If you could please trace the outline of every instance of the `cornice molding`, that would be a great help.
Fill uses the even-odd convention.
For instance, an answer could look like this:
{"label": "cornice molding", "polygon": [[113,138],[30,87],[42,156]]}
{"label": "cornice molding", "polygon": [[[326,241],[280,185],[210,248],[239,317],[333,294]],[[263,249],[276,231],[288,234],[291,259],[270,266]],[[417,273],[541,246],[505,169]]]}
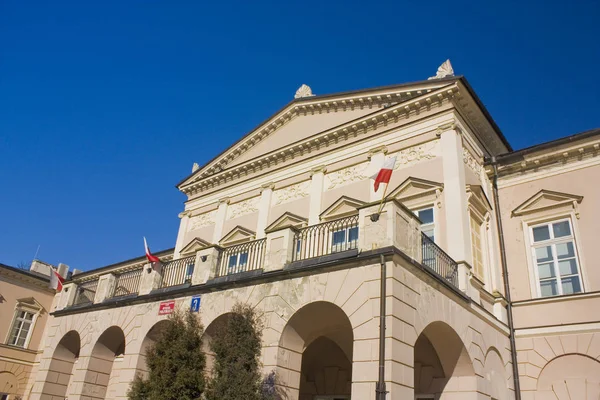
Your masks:
{"label": "cornice molding", "polygon": [[246,176],[252,173],[265,170],[299,156],[318,150],[324,146],[328,146],[340,143],[375,130],[384,128],[391,122],[398,122],[401,118],[408,119],[426,111],[442,106],[459,94],[459,89],[456,83],[437,89],[425,94],[380,110],[376,112],[319,133],[310,137],[265,154],[228,169],[222,169],[218,171],[209,169],[213,173],[202,173],[179,187],[181,191],[190,196]]}

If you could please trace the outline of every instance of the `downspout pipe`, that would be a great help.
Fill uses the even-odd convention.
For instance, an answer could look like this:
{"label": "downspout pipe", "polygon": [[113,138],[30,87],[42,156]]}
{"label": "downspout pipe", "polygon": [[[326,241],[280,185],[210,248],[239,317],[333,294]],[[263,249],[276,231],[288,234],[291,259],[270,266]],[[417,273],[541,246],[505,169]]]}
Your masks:
{"label": "downspout pipe", "polygon": [[498,179],[497,161],[495,155],[488,160],[488,164],[493,167],[493,192],[496,222],[498,227],[500,250],[502,272],[504,284],[504,288],[507,305],[507,315],[509,331],[509,338],[511,349],[511,356],[515,395],[515,400],[521,400],[521,395],[516,348],[515,337],[515,332],[513,319],[511,293],[510,294],[509,274],[507,264],[506,251],[502,220],[500,210],[500,202],[497,183]]}
{"label": "downspout pipe", "polygon": [[385,336],[386,296],[386,266],[384,254],[380,254],[380,269],[381,267],[380,276],[380,317],[379,340],[379,378],[376,387],[376,400],[385,400],[387,395],[385,380]]}

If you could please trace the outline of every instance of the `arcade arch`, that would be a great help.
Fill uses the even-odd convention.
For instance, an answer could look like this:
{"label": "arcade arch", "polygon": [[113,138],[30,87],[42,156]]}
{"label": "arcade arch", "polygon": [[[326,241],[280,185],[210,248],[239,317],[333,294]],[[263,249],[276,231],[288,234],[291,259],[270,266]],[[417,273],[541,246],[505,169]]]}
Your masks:
{"label": "arcade arch", "polygon": [[78,360],[81,347],[81,341],[79,333],[73,330],[68,332],[62,337],[54,351],[49,365],[48,376],[54,375],[55,379],[46,379],[43,385],[42,391],[42,395],[54,396],[63,398],[67,398],[67,394],[73,375],[73,366]]}

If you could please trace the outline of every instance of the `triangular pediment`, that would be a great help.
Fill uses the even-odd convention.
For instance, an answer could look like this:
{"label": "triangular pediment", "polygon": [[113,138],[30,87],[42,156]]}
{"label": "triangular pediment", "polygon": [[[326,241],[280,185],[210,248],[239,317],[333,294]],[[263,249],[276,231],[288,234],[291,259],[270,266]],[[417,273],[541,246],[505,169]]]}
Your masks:
{"label": "triangular pediment", "polygon": [[[259,158],[271,153],[281,154],[285,147],[295,143],[301,145],[306,141],[315,141],[315,136],[329,134],[329,130],[342,129],[348,123],[348,129],[355,130],[355,125],[381,118],[385,114],[385,118],[399,114],[391,108],[412,101],[417,101],[422,97],[456,83],[459,77],[449,78],[417,82],[329,95],[320,95],[295,99],[289,103],[282,109],[201,168],[195,168],[193,174],[178,184],[180,188],[229,169],[234,169],[243,164],[253,162],[257,165],[264,165],[265,161],[258,162]],[[339,136],[337,132],[331,132],[330,138]],[[317,139],[318,144],[324,139]],[[266,161],[267,165],[273,161]]]}
{"label": "triangular pediment", "polygon": [[24,298],[18,299],[16,301],[17,305],[21,307],[25,307],[38,311],[45,311],[44,306],[33,297],[26,297],[28,298]]}
{"label": "triangular pediment", "polygon": [[306,226],[308,222],[308,219],[294,214],[289,212],[286,212],[283,214],[267,227],[265,231],[270,232],[290,227],[299,228]]}
{"label": "triangular pediment", "polygon": [[208,242],[196,237],[196,238],[193,239],[181,249],[180,253],[183,254],[192,254],[200,250],[210,246],[212,245]]}
{"label": "triangular pediment", "polygon": [[413,177],[409,177],[395,188],[386,198],[393,198],[403,202],[424,196],[428,194],[434,194],[438,191],[443,191],[443,184],[441,183],[431,181]]}
{"label": "triangular pediment", "polygon": [[332,204],[324,211],[320,215],[321,220],[329,220],[358,214],[358,208],[366,204],[365,202],[352,198],[346,196],[342,196]]}
{"label": "triangular pediment", "polygon": [[255,232],[243,227],[238,225],[234,228],[221,239],[220,242],[221,245],[231,245],[240,243],[254,240],[256,236]]}
{"label": "triangular pediment", "polygon": [[469,205],[472,207],[482,216],[486,215],[486,213],[492,210],[492,205],[484,191],[481,185],[467,185],[467,192]]}
{"label": "triangular pediment", "polygon": [[576,195],[565,193],[546,190],[541,190],[512,211],[513,216],[518,216],[533,213],[558,207],[568,205],[575,207],[583,200],[583,196]]}

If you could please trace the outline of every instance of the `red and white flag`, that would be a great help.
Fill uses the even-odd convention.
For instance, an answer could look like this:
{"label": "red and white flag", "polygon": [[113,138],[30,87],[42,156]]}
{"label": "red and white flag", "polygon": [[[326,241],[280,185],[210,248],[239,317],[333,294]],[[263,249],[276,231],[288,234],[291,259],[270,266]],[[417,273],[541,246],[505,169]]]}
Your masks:
{"label": "red and white flag", "polygon": [[370,178],[375,180],[374,185],[374,191],[377,192],[381,183],[389,184],[391,178],[392,172],[394,168],[397,156],[389,158],[385,160],[380,170]]}
{"label": "red and white flag", "polygon": [[160,259],[152,254],[147,244],[146,238],[144,236],[144,240],[145,252],[146,256],[149,262],[153,263],[158,262],[160,262]]}
{"label": "red and white flag", "polygon": [[64,278],[53,268],[49,268],[51,269],[51,273],[50,278],[49,287],[53,289],[57,292],[61,292],[63,287]]}

